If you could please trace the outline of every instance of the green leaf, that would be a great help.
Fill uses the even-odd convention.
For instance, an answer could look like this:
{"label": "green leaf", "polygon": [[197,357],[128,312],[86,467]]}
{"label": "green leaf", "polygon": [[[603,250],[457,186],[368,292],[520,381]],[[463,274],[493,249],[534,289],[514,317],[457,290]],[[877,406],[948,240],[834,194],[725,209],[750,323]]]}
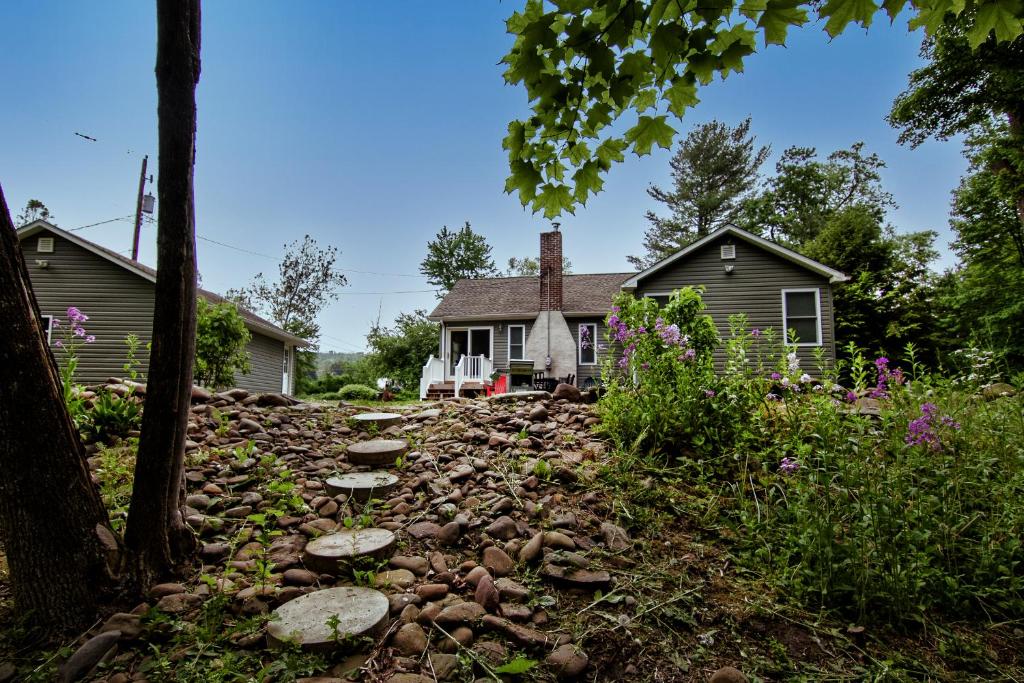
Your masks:
{"label": "green leaf", "polygon": [[566,156],[573,166],[579,166],[591,158],[590,150],[587,144],[583,142],[576,142],[569,144]]}
{"label": "green leaf", "polygon": [[900,13],[906,4],[908,0],[883,0],[882,7],[885,10],[891,21],[895,21],[896,16]]}
{"label": "green leaf", "polygon": [[517,655],[513,660],[495,669],[494,672],[501,674],[522,674],[527,672],[537,666],[538,662],[534,660],[526,659],[521,655]]}
{"label": "green leaf", "polygon": [[518,192],[520,202],[524,206],[536,198],[537,188],[542,182],[542,176],[533,164],[519,159],[510,159],[511,175],[506,179],[505,189],[506,193]]}
{"label": "green leaf", "polygon": [[768,5],[767,0],[744,0],[740,5],[738,9],[741,15],[753,21],[757,21],[760,17],[761,13],[767,10]]}
{"label": "green leaf", "polygon": [[1023,25],[1021,19],[1013,12],[1009,3],[1004,1],[997,0],[978,5],[974,25],[968,33],[968,39],[972,48],[978,48],[988,37],[994,30],[996,41],[1011,41],[1021,34]]}
{"label": "green leaf", "polygon": [[557,218],[564,210],[573,213],[573,195],[568,185],[547,183],[542,186],[540,194],[533,201],[533,212],[543,210],[545,219]]}
{"label": "green leaf", "polygon": [[819,11],[819,16],[828,18],[824,30],[833,38],[842,33],[851,22],[856,22],[866,28],[870,26],[873,17],[878,8],[872,0],[829,0]]}
{"label": "green leaf", "polygon": [[595,151],[595,155],[604,169],[607,170],[613,162],[620,162],[624,160],[624,155],[623,153],[627,146],[626,142],[619,138],[610,138],[605,140],[599,145]]}
{"label": "green leaf", "polygon": [[699,102],[696,83],[693,79],[683,75],[674,80],[672,86],[665,91],[663,96],[669,103],[669,111],[677,117],[682,117],[687,108],[694,106]]}
{"label": "green leaf", "polygon": [[579,168],[573,175],[573,179],[575,186],[575,192],[574,194],[576,201],[584,204],[590,194],[596,194],[602,190],[604,181],[600,176],[601,165],[596,161],[588,161]]}
{"label": "green leaf", "polygon": [[636,125],[629,129],[624,136],[626,141],[632,145],[634,151],[639,157],[650,153],[652,148],[655,144],[665,149],[670,149],[675,130],[666,121],[667,115],[653,117],[649,116],[640,116]]}
{"label": "green leaf", "polygon": [[763,30],[766,45],[773,44],[784,45],[789,26],[800,26],[808,21],[808,15],[806,10],[800,7],[798,0],[769,0],[766,8],[758,22],[757,26]]}

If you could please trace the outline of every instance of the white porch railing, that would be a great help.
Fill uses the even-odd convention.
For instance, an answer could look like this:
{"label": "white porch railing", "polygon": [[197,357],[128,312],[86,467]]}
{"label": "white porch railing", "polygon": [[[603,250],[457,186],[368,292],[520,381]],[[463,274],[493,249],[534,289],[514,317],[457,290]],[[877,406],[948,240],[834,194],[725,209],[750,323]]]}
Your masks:
{"label": "white porch railing", "polygon": [[431,355],[423,367],[420,384],[420,400],[426,399],[431,383],[444,383],[444,364],[442,360]]}
{"label": "white porch railing", "polygon": [[455,367],[455,372],[454,395],[458,398],[461,394],[461,387],[467,382],[478,382],[482,383],[489,378],[493,371],[493,362],[488,358],[482,355],[471,356],[462,355]]}

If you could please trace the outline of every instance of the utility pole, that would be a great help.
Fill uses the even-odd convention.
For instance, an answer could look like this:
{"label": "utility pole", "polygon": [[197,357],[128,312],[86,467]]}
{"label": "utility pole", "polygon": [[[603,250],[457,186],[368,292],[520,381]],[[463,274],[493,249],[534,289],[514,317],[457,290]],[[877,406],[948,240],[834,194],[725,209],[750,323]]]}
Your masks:
{"label": "utility pole", "polygon": [[132,252],[131,257],[133,261],[137,261],[138,257],[143,204],[143,192],[145,184],[148,159],[148,155],[145,155],[142,162],[140,177],[137,196],[137,201]]}

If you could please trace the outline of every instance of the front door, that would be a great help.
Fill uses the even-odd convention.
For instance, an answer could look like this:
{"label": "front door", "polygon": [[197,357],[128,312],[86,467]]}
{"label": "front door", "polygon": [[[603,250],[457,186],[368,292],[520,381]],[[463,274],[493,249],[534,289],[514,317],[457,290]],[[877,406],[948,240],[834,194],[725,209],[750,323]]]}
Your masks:
{"label": "front door", "polygon": [[448,329],[448,344],[446,360],[446,368],[448,375],[448,379],[454,379],[455,367],[462,355],[491,357],[491,348],[492,328]]}

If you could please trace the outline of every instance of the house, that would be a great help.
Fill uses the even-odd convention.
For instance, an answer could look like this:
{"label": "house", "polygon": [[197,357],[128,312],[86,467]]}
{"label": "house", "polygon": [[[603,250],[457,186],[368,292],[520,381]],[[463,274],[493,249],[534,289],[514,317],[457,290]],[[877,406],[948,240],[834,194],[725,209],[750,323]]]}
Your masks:
{"label": "house", "polygon": [[[52,327],[54,317],[64,320],[69,306],[75,306],[89,316],[88,332],[96,337],[95,342],[81,348],[76,376],[80,382],[90,384],[104,382],[109,376],[123,376],[127,350],[124,340],[130,334],[136,334],[141,342],[138,355],[143,373],[147,371],[154,302],[156,271],[135,261],[42,220],[38,220],[19,228],[18,233],[34,291],[51,343],[58,341]],[[249,311],[238,309],[252,337],[247,347],[251,361],[251,372],[236,377],[235,386],[255,392],[291,392],[294,387],[295,350],[309,343]],[[200,288],[196,294],[212,303],[220,303],[224,298]]]}
{"label": "house", "polygon": [[[704,286],[703,299],[721,337],[727,336],[729,316],[743,312],[752,328],[795,329],[799,338],[797,353],[806,368],[813,368],[814,348],[824,348],[827,360],[835,361],[832,285],[848,278],[841,273],[771,241],[727,225],[641,272],[577,275],[562,273],[562,233],[556,230],[540,235],[540,276],[460,280],[431,313],[430,319],[441,323],[439,355],[431,357],[424,366],[420,395],[440,397],[483,388],[494,374],[517,373],[526,369],[556,380],[575,379],[576,384],[583,387],[599,379],[603,360],[621,351],[605,342],[604,321],[615,295],[623,291],[666,301],[673,290],[686,286]],[[713,355],[719,369],[724,365],[724,348]]]}

